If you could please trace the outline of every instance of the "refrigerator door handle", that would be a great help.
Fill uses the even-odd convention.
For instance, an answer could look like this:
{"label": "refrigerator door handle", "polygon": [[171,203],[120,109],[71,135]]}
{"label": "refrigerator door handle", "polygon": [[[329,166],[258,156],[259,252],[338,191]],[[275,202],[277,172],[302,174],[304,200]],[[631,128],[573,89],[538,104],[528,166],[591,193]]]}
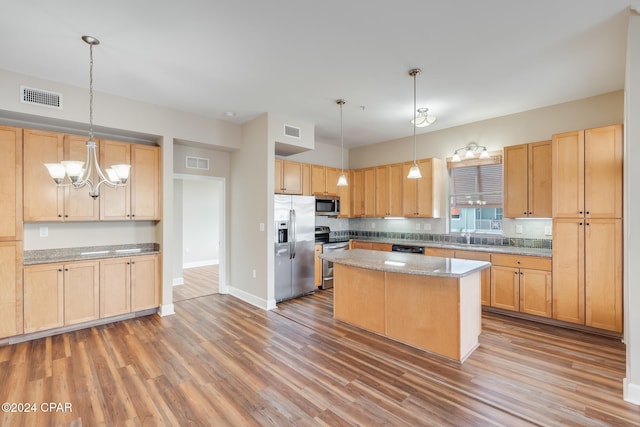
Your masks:
{"label": "refrigerator door handle", "polygon": [[292,232],[292,239],[291,237],[292,244],[291,259],[294,259],[296,255],[296,239],[297,241],[296,232],[296,212],[294,209],[290,210],[290,221]]}

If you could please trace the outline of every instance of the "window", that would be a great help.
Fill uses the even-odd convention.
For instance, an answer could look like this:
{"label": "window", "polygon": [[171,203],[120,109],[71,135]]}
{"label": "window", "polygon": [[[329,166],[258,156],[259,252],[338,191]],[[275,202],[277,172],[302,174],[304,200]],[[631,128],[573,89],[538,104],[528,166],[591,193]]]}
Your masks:
{"label": "window", "polygon": [[501,157],[495,157],[487,161],[474,161],[449,164],[450,182],[450,232],[460,232],[502,233],[503,207],[503,172]]}

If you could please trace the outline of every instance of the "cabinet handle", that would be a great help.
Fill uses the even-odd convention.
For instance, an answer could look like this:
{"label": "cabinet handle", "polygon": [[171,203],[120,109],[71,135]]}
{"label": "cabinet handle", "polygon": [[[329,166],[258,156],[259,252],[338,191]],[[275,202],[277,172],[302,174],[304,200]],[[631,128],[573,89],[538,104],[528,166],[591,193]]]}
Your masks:
{"label": "cabinet handle", "polygon": [[590,215],[590,211],[586,211],[586,215]]}
{"label": "cabinet handle", "polygon": [[523,275],[522,271],[521,273],[520,271],[520,275]]}
{"label": "cabinet handle", "polygon": [[521,262],[519,261],[517,261],[517,264],[521,264]]}
{"label": "cabinet handle", "polygon": [[583,211],[579,211],[579,214],[583,214]]}
{"label": "cabinet handle", "polygon": [[125,263],[128,265],[130,265],[130,262]]}
{"label": "cabinet handle", "polygon": [[525,211],[522,213],[525,215],[527,215],[527,212]]}
{"label": "cabinet handle", "polygon": [[62,214],[58,214],[58,217],[61,218],[62,216]]}
{"label": "cabinet handle", "polygon": [[67,218],[70,216],[67,214],[65,214],[64,217]]}
{"label": "cabinet handle", "polygon": [[133,262],[132,260],[131,264],[135,264],[134,260]]}
{"label": "cabinet handle", "polygon": [[64,271],[67,272],[70,270],[67,268],[65,268]]}
{"label": "cabinet handle", "polygon": [[532,212],[528,212],[528,215],[532,215],[533,213]]}
{"label": "cabinet handle", "polygon": [[135,214],[132,214],[131,217],[135,217]]}
{"label": "cabinet handle", "polygon": [[584,224],[581,222],[579,222],[579,226],[582,226]]}
{"label": "cabinet handle", "polygon": [[516,271],[513,273],[516,275],[518,275],[518,272]]}
{"label": "cabinet handle", "polygon": [[58,269],[58,272],[62,272],[63,270],[62,269]]}
{"label": "cabinet handle", "polygon": [[591,224],[587,222],[586,225],[587,226],[589,226]]}

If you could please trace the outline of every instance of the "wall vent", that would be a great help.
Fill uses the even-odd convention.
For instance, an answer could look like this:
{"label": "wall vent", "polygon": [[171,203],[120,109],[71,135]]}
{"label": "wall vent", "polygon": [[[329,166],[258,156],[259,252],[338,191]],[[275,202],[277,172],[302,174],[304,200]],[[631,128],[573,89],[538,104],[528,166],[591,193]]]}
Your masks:
{"label": "wall vent", "polygon": [[284,134],[287,136],[292,137],[298,139],[300,139],[301,128],[285,124],[284,127]]}
{"label": "wall vent", "polygon": [[186,156],[186,168],[188,169],[209,170],[210,166],[209,167],[210,162],[208,158],[204,158],[191,156]]}
{"label": "wall vent", "polygon": [[63,109],[62,100],[62,94],[44,90],[22,86],[20,87],[21,95],[21,102],[28,104],[42,106],[59,109]]}

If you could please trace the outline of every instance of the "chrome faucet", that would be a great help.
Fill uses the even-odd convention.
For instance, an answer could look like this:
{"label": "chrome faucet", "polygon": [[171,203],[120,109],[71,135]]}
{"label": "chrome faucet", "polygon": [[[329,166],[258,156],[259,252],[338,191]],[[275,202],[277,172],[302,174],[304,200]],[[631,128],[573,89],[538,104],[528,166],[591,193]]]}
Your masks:
{"label": "chrome faucet", "polygon": [[470,238],[471,236],[469,232],[464,232],[466,233],[462,233],[462,236],[466,238],[466,244],[469,245],[470,243]]}

